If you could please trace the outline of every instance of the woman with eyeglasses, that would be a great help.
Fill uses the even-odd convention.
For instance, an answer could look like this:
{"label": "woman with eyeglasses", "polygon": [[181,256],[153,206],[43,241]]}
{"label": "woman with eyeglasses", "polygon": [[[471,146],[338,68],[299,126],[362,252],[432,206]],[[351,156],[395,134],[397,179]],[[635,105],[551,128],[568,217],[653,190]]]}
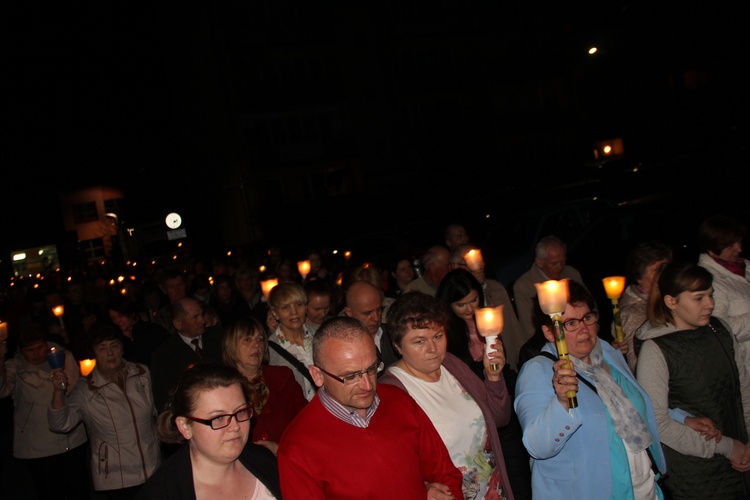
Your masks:
{"label": "woman with eyeglasses", "polygon": [[402,358],[389,367],[378,382],[396,386],[408,392],[429,417],[444,442],[455,465],[463,474],[463,499],[514,499],[497,430],[509,422],[511,414],[511,401],[501,370],[491,368],[495,364],[504,367],[505,359],[502,344],[498,343],[493,346],[498,351],[483,355],[484,380],[480,379],[464,361],[449,353],[446,329],[450,315],[447,305],[424,293],[415,291],[401,295],[390,308],[387,326],[392,335],[394,346]]}
{"label": "woman with eyeglasses", "polygon": [[[621,351],[598,339],[599,327],[595,300],[582,284],[572,280],[569,284],[569,298],[561,320],[573,369],[564,368],[566,360],[558,360],[552,319],[546,315],[538,319],[547,342],[540,354],[525,362],[520,371],[516,386],[514,406],[523,430],[523,442],[531,457],[532,489],[534,498],[578,499],[583,498],[651,499],[664,498],[657,481],[667,469],[660,443],[653,405],[648,395],[635,379]],[[577,408],[570,408],[566,391],[577,390]]]}
{"label": "woman with eyeglasses", "polygon": [[254,413],[246,378],[234,368],[221,364],[203,363],[188,367],[182,374],[168,408],[158,416],[158,436],[164,443],[184,443],[182,447],[165,461],[139,492],[137,500],[160,500],[165,499],[184,500],[216,498],[246,498],[254,500],[281,499],[276,458],[268,448],[250,442],[250,420]]}

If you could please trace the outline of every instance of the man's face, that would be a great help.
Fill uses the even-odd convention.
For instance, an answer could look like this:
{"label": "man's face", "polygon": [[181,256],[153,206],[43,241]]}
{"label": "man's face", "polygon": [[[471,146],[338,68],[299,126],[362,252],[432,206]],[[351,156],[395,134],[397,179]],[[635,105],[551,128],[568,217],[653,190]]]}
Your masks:
{"label": "man's face", "polygon": [[[366,370],[379,362],[374,342],[371,336],[362,336],[357,339],[346,341],[340,339],[332,338],[327,341],[321,350],[318,362],[321,368],[340,377]],[[357,381],[349,385],[345,385],[339,380],[324,373],[315,365],[311,365],[310,370],[317,387],[324,386],[328,394],[335,400],[349,409],[358,412],[362,415],[372,405],[376,392],[377,378],[376,374],[370,375],[365,374]]]}
{"label": "man's face", "polygon": [[175,319],[174,324],[176,330],[186,337],[191,338],[195,338],[201,335],[205,332],[206,324],[203,309],[197,301],[191,300],[185,302],[184,306],[186,313],[184,317],[178,318]]}
{"label": "man's face", "polygon": [[368,286],[353,284],[347,295],[347,306],[345,309],[345,314],[358,320],[366,326],[370,334],[374,337],[381,326],[383,311],[383,303],[381,294],[376,288]]}
{"label": "man's face", "polygon": [[185,280],[181,277],[177,277],[171,279],[165,280],[163,288],[164,292],[168,298],[169,302],[172,303],[186,296],[187,289]]}
{"label": "man's face", "polygon": [[544,260],[540,259],[536,260],[537,264],[547,277],[554,280],[560,280],[562,276],[562,273],[566,263],[566,252],[562,247],[556,246],[550,246],[547,251],[547,255]]}

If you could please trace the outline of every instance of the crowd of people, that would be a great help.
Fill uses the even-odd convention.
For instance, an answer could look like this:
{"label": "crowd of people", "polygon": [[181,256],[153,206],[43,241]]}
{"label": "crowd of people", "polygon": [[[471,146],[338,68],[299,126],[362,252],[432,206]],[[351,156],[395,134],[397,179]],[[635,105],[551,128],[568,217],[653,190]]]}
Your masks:
{"label": "crowd of people", "polygon": [[[402,255],[388,261],[354,263],[343,269],[334,269],[323,250],[311,249],[301,256],[311,264],[303,275],[278,246],[255,258],[156,267],[150,275],[113,285],[85,273],[49,277],[5,300],[0,315],[7,335],[0,343],[0,397],[12,402],[12,456],[38,499],[115,500],[237,498],[387,498],[470,499],[615,498],[619,499],[750,498],[750,263],[741,254],[747,226],[724,215],[708,218],[695,232],[701,253],[696,262],[683,260],[664,241],[640,241],[621,265],[628,279],[617,318],[625,338],[617,340],[615,324],[600,324],[600,310],[590,286],[601,277],[586,277],[567,262],[567,243],[555,234],[540,238],[530,268],[507,287],[493,278],[465,226],[452,222],[420,256]],[[550,279],[566,285],[565,309],[555,319],[541,310],[536,286]],[[486,342],[475,315],[484,307],[502,311],[501,336]],[[0,484],[0,497],[6,498],[8,486]],[[276,280],[265,290],[261,281]]]}

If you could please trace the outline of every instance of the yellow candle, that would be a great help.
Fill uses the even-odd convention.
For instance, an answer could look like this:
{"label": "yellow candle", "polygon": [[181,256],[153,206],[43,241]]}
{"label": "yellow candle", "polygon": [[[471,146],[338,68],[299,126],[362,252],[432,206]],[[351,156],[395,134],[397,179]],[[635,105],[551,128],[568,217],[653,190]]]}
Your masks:
{"label": "yellow candle", "polygon": [[626,278],[623,276],[612,276],[602,279],[607,297],[610,299],[619,299],[624,291]]}
{"label": "yellow candle", "polygon": [[473,249],[464,254],[464,259],[468,268],[472,271],[479,271],[483,268],[484,264],[483,258],[480,250],[476,249]]}
{"label": "yellow candle", "polygon": [[268,299],[271,289],[277,285],[278,285],[278,278],[272,278],[261,282],[261,287],[264,299]]}
{"label": "yellow candle", "polygon": [[296,264],[298,264],[298,270],[303,279],[305,279],[308,274],[309,274],[311,266],[311,264],[309,260],[303,260],[305,261],[300,261]]}
{"label": "yellow candle", "polygon": [[537,290],[539,304],[543,312],[548,315],[557,314],[562,314],[566,308],[569,294],[568,287],[568,279],[561,280],[549,280],[542,283],[534,283]]}
{"label": "yellow candle", "polygon": [[86,377],[95,367],[96,363],[95,359],[84,359],[79,362],[81,376]]}

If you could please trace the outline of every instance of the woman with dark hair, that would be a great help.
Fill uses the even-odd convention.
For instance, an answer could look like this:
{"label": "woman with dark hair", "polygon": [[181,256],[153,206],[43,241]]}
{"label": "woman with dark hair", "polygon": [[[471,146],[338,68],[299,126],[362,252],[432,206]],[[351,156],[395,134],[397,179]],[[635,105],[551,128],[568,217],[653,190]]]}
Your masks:
{"label": "woman with dark hair", "polygon": [[[20,332],[17,351],[11,359],[5,360],[7,345],[0,338],[0,399],[12,395],[14,408],[13,419],[13,457],[25,466],[31,476],[38,500],[77,500],[88,495],[88,489],[86,432],[82,426],[78,426],[66,433],[58,433],[50,431],[47,420],[47,409],[53,390],[51,371],[47,356],[51,349],[64,350],[61,346],[47,340],[47,333],[40,325],[30,324],[23,327]],[[64,369],[73,384],[79,379],[78,365],[70,351],[65,351]],[[74,387],[67,387],[68,394]]]}
{"label": "woman with dark hair", "polygon": [[[555,328],[549,315],[540,326],[547,341],[540,354],[526,361],[522,366],[517,381],[514,406],[523,430],[523,441],[531,457],[532,490],[534,498],[578,499],[583,498],[610,498],[663,499],[663,493],[657,483],[660,474],[666,472],[666,463],[661,449],[654,410],[649,396],[637,382],[620,350],[599,339],[598,313],[594,299],[585,287],[570,279],[568,300],[561,319],[572,367],[566,368],[568,360],[558,359]],[[578,407],[570,407],[567,391],[577,391]]]}
{"label": "woman with dark hair", "polygon": [[169,337],[169,332],[159,324],[145,321],[142,318],[136,303],[126,296],[118,296],[109,301],[106,308],[109,318],[120,330],[123,336],[123,357],[129,361],[149,365],[152,352],[155,348]]}
{"label": "woman with dark hair", "polygon": [[478,332],[474,315],[475,310],[484,307],[484,301],[481,284],[477,280],[469,271],[459,268],[447,273],[440,283],[436,296],[439,302],[447,305],[450,313],[447,327],[448,351],[466,363],[480,378],[484,376],[483,360],[484,356],[485,340]]}
{"label": "woman with dark hair", "polygon": [[96,366],[86,378],[79,379],[68,397],[65,393],[65,385],[71,381],[62,369],[53,370],[52,380],[54,389],[51,404],[47,413],[50,429],[55,432],[68,432],[83,422],[89,437],[91,457],[91,471],[94,489],[104,498],[120,500],[133,498],[141,486],[154,472],[161,462],[161,454],[156,432],[156,412],[152,395],[150,371],[146,365],[128,361],[123,358],[123,338],[119,329],[111,323],[101,322],[92,327],[89,344],[95,356]]}
{"label": "woman with dark hair", "polygon": [[746,365],[750,363],[750,313],[750,262],[742,256],[743,248],[743,239],[746,234],[746,227],[738,221],[727,216],[715,216],[705,220],[698,230],[698,242],[700,253],[698,263],[713,275],[713,284],[715,305],[713,315],[726,321],[737,338],[744,356]]}
{"label": "woman with dark hair", "polygon": [[253,415],[253,405],[245,377],[234,368],[222,364],[202,363],[189,366],[182,374],[176,387],[170,405],[158,418],[158,436],[164,443],[183,444],[144,485],[137,498],[144,500],[200,500],[212,498],[247,498],[256,500],[281,499],[276,458],[267,448],[250,442],[250,420]]}
{"label": "woman with dark hair", "polygon": [[[638,338],[644,340],[637,363],[637,378],[653,402],[660,436],[669,467],[666,485],[676,498],[747,498],[750,481],[750,448],[747,444],[750,425],[750,377],[736,338],[723,320],[714,317],[713,276],[708,270],[694,263],[672,262],[664,267],[650,296],[649,321],[636,332]],[[669,416],[668,407],[681,410],[689,415],[681,422]]]}

